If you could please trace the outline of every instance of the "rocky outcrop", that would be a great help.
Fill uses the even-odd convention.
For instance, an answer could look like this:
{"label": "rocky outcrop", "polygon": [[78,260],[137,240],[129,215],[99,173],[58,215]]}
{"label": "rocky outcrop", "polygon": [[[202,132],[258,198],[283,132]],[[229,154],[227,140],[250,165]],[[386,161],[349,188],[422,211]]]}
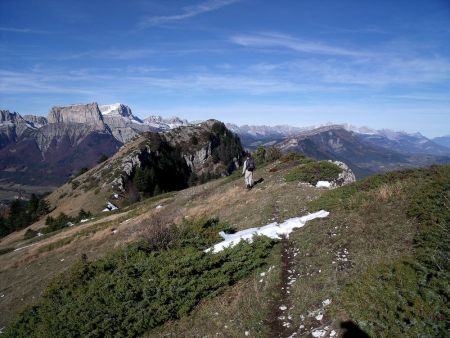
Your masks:
{"label": "rocky outcrop", "polygon": [[[195,125],[186,126],[171,130],[165,133],[146,133],[142,135],[130,145],[130,149],[124,154],[110,161],[106,164],[104,169],[94,174],[98,179],[111,171],[119,173],[116,177],[111,177],[109,183],[115,191],[124,192],[126,189],[126,184],[134,174],[137,168],[143,169],[146,166],[151,166],[151,162],[155,160],[160,160],[165,156],[171,156],[163,160],[176,163],[187,169],[188,174],[186,178],[191,174],[199,175],[204,174],[210,174],[219,175],[226,171],[231,165],[238,167],[240,163],[236,163],[242,152],[242,148],[239,143],[236,153],[231,154],[233,159],[232,163],[225,163],[219,159],[213,159],[213,152],[219,149],[225,133],[233,134],[227,130],[224,125],[217,121],[213,120],[209,120],[205,122]],[[224,129],[218,128],[216,131],[217,125],[221,125]],[[114,169],[111,163],[114,160]]]}
{"label": "rocky outcrop", "polygon": [[192,153],[188,154],[183,154],[183,158],[185,159],[186,163],[192,172],[197,172],[201,170],[212,153],[211,151],[211,147],[212,143],[208,142],[207,144],[198,150]]}
{"label": "rocky outcrop", "polygon": [[88,104],[79,104],[62,107],[54,107],[49,111],[48,116],[48,123],[72,123],[87,124],[91,125],[96,126],[97,129],[104,129],[105,125],[104,124],[102,115],[96,102]]}
{"label": "rocky outcrop", "polygon": [[338,161],[330,161],[332,160],[328,161],[336,165],[342,169],[342,172],[339,174],[337,179],[330,183],[332,187],[336,187],[346,185],[355,182],[356,180],[355,174],[353,172],[344,162]]}

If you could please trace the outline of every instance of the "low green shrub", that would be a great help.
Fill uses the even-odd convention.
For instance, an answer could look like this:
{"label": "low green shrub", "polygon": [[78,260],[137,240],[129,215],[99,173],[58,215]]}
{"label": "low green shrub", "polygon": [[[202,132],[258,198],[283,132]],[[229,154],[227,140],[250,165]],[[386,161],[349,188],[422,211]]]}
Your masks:
{"label": "low green shrub", "polygon": [[81,209],[76,217],[71,217],[63,213],[61,213],[55,218],[48,216],[45,221],[46,227],[42,228],[42,233],[46,234],[55,231],[62,229],[72,224],[73,225],[80,222],[83,218],[84,219],[90,218],[92,214]]}
{"label": "low green shrub", "polygon": [[24,235],[24,239],[29,239],[33,238],[37,236],[38,232],[32,229],[27,229],[27,230]]}
{"label": "low green shrub", "polygon": [[449,261],[450,235],[450,166],[433,166],[427,169],[408,170],[371,177],[324,194],[309,205],[314,208],[324,208],[338,213],[350,208],[358,208],[362,205],[351,201],[364,201],[367,206],[376,195],[370,192],[383,186],[392,186],[401,182],[404,188],[403,194],[407,197],[407,216],[418,223],[413,245],[413,255],[401,258],[391,264],[380,264],[359,275],[353,277],[337,296],[335,304],[372,337],[443,337],[448,335],[450,312],[449,304],[450,292],[450,265]]}
{"label": "low green shrub", "polygon": [[216,296],[234,283],[265,263],[274,242],[266,237],[257,237],[251,245],[245,242],[216,254],[206,253],[202,250],[215,242],[218,238],[217,233],[218,229],[226,230],[227,226],[215,220],[189,221],[179,231],[184,235],[165,250],[153,251],[149,250],[146,242],[136,243],[115,251],[108,256],[92,262],[83,259],[68,271],[53,280],[39,303],[26,309],[6,331],[5,337],[73,337],[78,336],[101,337],[135,337],[169,320],[176,319],[187,314],[202,300]]}
{"label": "low green shrub", "polygon": [[14,251],[14,248],[12,247],[8,247],[4,248],[1,248],[0,251],[0,255],[1,255]]}
{"label": "low green shrub", "polygon": [[326,161],[306,161],[294,168],[288,173],[285,176],[286,181],[300,181],[307,182],[313,185],[316,185],[318,181],[332,181],[338,178],[338,175],[343,171],[340,167],[330,162]]}

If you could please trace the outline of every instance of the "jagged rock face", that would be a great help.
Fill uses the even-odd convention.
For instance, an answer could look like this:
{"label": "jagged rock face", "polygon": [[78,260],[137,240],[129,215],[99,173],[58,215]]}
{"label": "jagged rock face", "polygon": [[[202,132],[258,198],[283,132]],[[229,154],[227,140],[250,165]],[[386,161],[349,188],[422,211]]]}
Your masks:
{"label": "jagged rock face", "polygon": [[96,125],[76,123],[50,123],[35,131],[33,136],[41,152],[46,153],[51,144],[59,144],[63,138],[66,140],[68,146],[75,147],[81,143],[89,134],[96,132],[100,132]]}
{"label": "jagged rock face", "polygon": [[206,162],[211,155],[212,154],[211,147],[212,143],[208,142],[207,144],[198,150],[193,153],[189,154],[184,154],[183,157],[185,159],[186,163],[192,172],[197,172],[201,171]]}
{"label": "jagged rock face", "polygon": [[15,142],[24,134],[28,132],[32,129],[32,125],[31,125],[16,112],[12,113],[6,110],[0,110],[0,149],[7,145],[11,144]]}
{"label": "jagged rock face", "polygon": [[80,123],[93,125],[97,127],[97,129],[104,129],[104,124],[102,115],[96,102],[90,104],[84,104],[74,105],[63,107],[54,107],[49,111],[48,116],[48,123]]}
{"label": "jagged rock face", "polygon": [[119,142],[123,143],[127,143],[137,136],[145,132],[149,131],[153,131],[156,129],[142,123],[137,123],[135,119],[125,118],[119,115],[108,114],[103,117],[105,123],[109,128],[114,136]]}
{"label": "jagged rock face", "polygon": [[138,135],[148,131],[156,131],[156,128],[146,124],[137,117],[133,115],[131,110],[128,106],[118,103],[115,104],[98,106],[103,116],[104,123],[109,127],[114,137],[119,141],[123,143],[127,143]]}
{"label": "jagged rock face", "polygon": [[[99,108],[103,116],[108,115],[116,115],[128,118],[132,117],[135,118],[132,113],[131,108],[123,104],[119,103],[115,103],[115,104],[104,105],[100,105]],[[139,120],[139,122],[143,122],[141,121]]]}
{"label": "jagged rock face", "polygon": [[48,124],[48,121],[46,117],[33,115],[25,115],[23,116],[24,120],[25,120],[35,128],[39,128],[43,126]]}

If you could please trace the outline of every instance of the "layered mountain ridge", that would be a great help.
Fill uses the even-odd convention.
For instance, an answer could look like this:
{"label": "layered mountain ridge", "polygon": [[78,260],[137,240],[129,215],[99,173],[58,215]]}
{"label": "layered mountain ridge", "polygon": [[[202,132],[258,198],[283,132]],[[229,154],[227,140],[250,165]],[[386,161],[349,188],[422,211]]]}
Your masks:
{"label": "layered mountain ridge", "polygon": [[[100,105],[94,102],[87,104],[77,104],[51,108],[47,117],[31,115],[22,116],[18,113],[2,110],[0,117],[0,178],[2,187],[15,185],[50,186],[57,186],[65,182],[82,168],[94,166],[100,157],[114,155],[120,147],[147,132],[165,133],[175,128],[195,124],[177,117],[165,118],[158,116],[152,116],[142,119],[134,115],[130,107],[120,103]],[[450,163],[450,149],[443,144],[439,144],[418,133],[412,134],[385,129],[379,130],[347,124],[330,124],[306,127],[295,127],[286,125],[270,126],[261,126],[226,124],[227,128],[240,137],[242,144],[246,149],[253,150],[260,146],[275,146],[286,152],[291,151],[300,152],[319,159],[332,159],[346,162],[359,177],[406,167],[426,166],[435,163]]]}

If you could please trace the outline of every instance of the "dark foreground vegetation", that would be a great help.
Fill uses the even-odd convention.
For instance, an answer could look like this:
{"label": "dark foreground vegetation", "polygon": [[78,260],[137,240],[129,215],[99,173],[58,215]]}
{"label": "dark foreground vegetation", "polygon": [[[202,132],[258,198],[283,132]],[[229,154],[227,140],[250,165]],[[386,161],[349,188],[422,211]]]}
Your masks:
{"label": "dark foreground vegetation", "polygon": [[65,273],[54,279],[37,305],[27,308],[7,330],[5,337],[103,337],[107,336],[124,337],[134,337],[171,319],[176,319],[187,314],[203,299],[214,297],[258,267],[264,264],[274,242],[266,237],[257,238],[252,244],[243,243],[217,254],[205,253],[203,250],[220,240],[218,230],[230,231],[228,226],[213,219],[194,222],[186,222],[180,227],[166,227],[156,224],[154,230],[148,229],[142,241],[120,249],[103,258],[90,263],[84,255],[75,266]]}
{"label": "dark foreground vegetation", "polygon": [[42,216],[49,212],[49,207],[48,203],[45,199],[45,196],[39,196],[32,194],[29,201],[16,200],[12,202],[5,217],[0,217],[0,238],[1,238],[15,231],[20,230],[35,222]]}
{"label": "dark foreground vegetation", "polygon": [[[373,176],[348,186],[331,191],[312,203],[312,208],[323,208],[332,212],[349,213],[376,205],[372,191],[385,187],[387,191],[394,185],[401,185],[407,203],[406,207],[407,217],[418,226],[413,237],[413,249],[411,255],[399,259],[389,264],[379,264],[362,273],[353,277],[339,293],[336,301],[337,307],[344,310],[350,318],[372,337],[447,337],[450,330],[450,310],[449,306],[450,286],[450,268],[449,264],[450,242],[450,166],[433,166],[428,169],[409,170]],[[386,226],[380,222],[379,228]]]}

